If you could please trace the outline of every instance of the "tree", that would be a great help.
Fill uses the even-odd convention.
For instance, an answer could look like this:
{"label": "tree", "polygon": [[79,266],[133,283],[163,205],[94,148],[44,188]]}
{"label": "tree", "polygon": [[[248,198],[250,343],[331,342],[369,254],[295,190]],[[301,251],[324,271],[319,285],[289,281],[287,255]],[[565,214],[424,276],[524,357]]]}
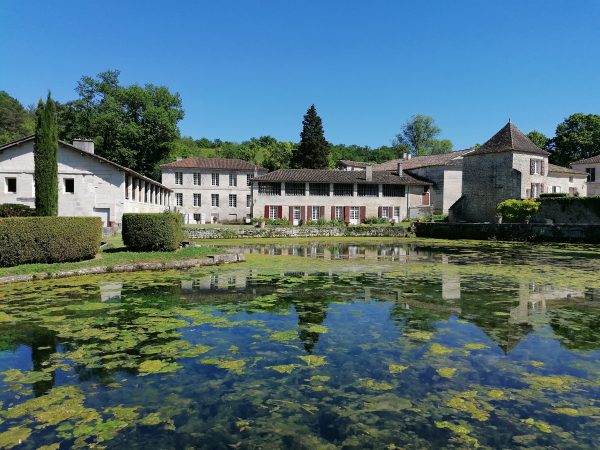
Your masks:
{"label": "tree", "polygon": [[34,111],[25,109],[19,101],[11,96],[5,91],[0,91],[0,145],[34,134],[36,120]]}
{"label": "tree", "polygon": [[303,128],[300,135],[301,139],[300,143],[292,152],[290,163],[291,167],[296,168],[302,168],[319,169],[328,167],[328,157],[330,149],[330,145],[325,138],[321,119],[318,115],[315,106],[311,105],[304,116],[303,123]]}
{"label": "tree", "polygon": [[36,214],[40,216],[58,216],[58,165],[57,161],[58,151],[58,130],[56,106],[49,93],[45,104],[41,98],[36,112],[36,123],[34,145],[34,168],[35,202]]}
{"label": "tree", "polygon": [[400,134],[397,135],[393,143],[397,147],[402,145],[408,147],[411,153],[416,156],[430,155],[434,154],[447,153],[452,152],[452,143],[448,140],[438,140],[437,137],[441,133],[441,129],[437,127],[432,117],[418,114],[411,117],[404,125]]}
{"label": "tree", "polygon": [[552,140],[550,147],[550,159],[552,163],[560,165],[566,166],[575,161],[588,158],[600,154],[600,115],[592,114],[575,113],[571,115],[558,125],[556,129],[556,135]]}
{"label": "tree", "polygon": [[536,130],[530,131],[532,132],[527,133],[527,136],[535,145],[544,150],[547,150],[550,141],[551,140],[542,133]]}
{"label": "tree", "polygon": [[67,140],[84,137],[91,138],[95,141],[97,154],[151,177],[157,177],[159,173],[158,164],[167,158],[175,142],[179,137],[178,122],[183,119],[184,113],[179,93],[172,94],[166,87],[149,84],[142,86],[135,84],[126,87],[119,84],[119,71],[112,70],[100,73],[96,78],[85,76],[79,81],[76,90],[79,96],[77,100],[65,104],[60,110],[60,119],[65,124],[60,136]]}

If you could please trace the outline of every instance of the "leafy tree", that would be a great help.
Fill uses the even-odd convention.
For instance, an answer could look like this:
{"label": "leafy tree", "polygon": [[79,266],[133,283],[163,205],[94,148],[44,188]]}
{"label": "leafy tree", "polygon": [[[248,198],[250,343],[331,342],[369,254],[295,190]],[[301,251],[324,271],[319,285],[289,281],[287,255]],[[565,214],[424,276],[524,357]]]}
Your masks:
{"label": "leafy tree", "polygon": [[527,136],[535,145],[544,150],[547,150],[548,146],[551,140],[542,133],[536,130],[534,130],[528,133],[527,132]]}
{"label": "leafy tree", "polygon": [[550,148],[551,153],[550,158],[552,163],[565,166],[577,160],[584,159],[600,154],[600,115],[592,114],[575,113],[571,115],[558,125],[556,129],[556,135],[553,139]]}
{"label": "leafy tree", "polygon": [[35,129],[35,114],[32,109],[26,110],[18,100],[12,97],[6,91],[0,91],[0,145],[17,140],[24,137],[32,135]]}
{"label": "leafy tree", "polygon": [[45,103],[40,99],[36,113],[36,122],[34,146],[34,172],[35,194],[35,204],[36,214],[40,216],[58,216],[58,165],[57,161],[58,151],[58,130],[56,106],[49,93]]}
{"label": "leafy tree", "polygon": [[292,152],[290,164],[292,168],[305,168],[316,169],[328,167],[328,157],[330,149],[330,145],[325,138],[321,119],[318,115],[315,106],[311,105],[304,116],[303,123],[303,128],[300,135],[301,140],[297,148]]}
{"label": "leafy tree", "polygon": [[60,111],[60,117],[64,127],[61,131],[61,137],[68,140],[75,138],[88,137],[94,140],[98,154],[120,164],[131,168],[147,176],[156,177],[159,171],[158,164],[168,156],[172,149],[173,144],[179,137],[178,123],[184,116],[181,100],[178,93],[172,94],[166,87],[149,84],[124,86],[119,85],[119,72],[112,70],[98,74],[96,78],[85,76],[79,81],[76,90],[79,98],[64,105]]}
{"label": "leafy tree", "polygon": [[437,137],[441,133],[441,129],[437,127],[432,117],[418,114],[411,117],[404,125],[400,134],[397,135],[394,141],[395,146],[403,145],[409,148],[411,153],[416,156],[430,155],[434,154],[447,153],[452,152],[452,143],[448,140],[438,140]]}

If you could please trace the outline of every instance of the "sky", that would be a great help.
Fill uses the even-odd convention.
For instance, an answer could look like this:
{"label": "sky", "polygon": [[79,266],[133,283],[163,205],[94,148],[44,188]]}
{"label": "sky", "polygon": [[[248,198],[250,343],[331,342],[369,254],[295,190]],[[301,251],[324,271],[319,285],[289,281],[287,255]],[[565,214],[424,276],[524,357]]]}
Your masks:
{"label": "sky", "polygon": [[181,95],[186,118],[179,124],[183,136],[239,141],[268,134],[281,140],[298,141],[303,115],[312,103],[323,120],[326,137],[332,143],[387,146],[412,114],[431,115],[442,130],[441,138],[451,139],[456,150],[484,142],[510,119],[524,132],[536,129],[552,137],[557,124],[574,112],[600,114],[600,0],[513,0],[365,1],[345,0],[133,1],[0,0],[0,88],[27,105],[34,103],[49,90],[59,102],[76,99],[75,86],[82,75],[94,75],[109,69],[119,69],[121,84],[160,84]]}

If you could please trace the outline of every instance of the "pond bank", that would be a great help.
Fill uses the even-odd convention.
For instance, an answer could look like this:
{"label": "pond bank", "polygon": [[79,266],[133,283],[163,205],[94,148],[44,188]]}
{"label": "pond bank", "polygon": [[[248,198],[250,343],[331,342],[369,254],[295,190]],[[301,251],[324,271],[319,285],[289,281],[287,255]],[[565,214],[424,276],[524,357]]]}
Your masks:
{"label": "pond bank", "polygon": [[210,255],[206,258],[163,262],[151,262],[126,264],[111,266],[102,266],[55,272],[41,272],[28,274],[0,277],[0,284],[18,282],[48,279],[63,278],[85,275],[101,274],[108,273],[121,273],[143,271],[160,271],[174,269],[183,269],[195,267],[209,266],[236,263],[246,261],[243,254],[233,253],[235,254],[228,254]]}

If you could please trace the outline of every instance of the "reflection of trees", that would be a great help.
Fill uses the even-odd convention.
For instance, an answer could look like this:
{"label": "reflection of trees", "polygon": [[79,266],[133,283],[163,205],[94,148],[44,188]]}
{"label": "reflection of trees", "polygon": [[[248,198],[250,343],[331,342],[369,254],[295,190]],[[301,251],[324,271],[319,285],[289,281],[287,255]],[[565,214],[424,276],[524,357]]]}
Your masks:
{"label": "reflection of trees", "polygon": [[310,302],[304,301],[302,302],[294,302],[295,309],[298,316],[299,334],[298,332],[299,337],[303,344],[304,348],[307,353],[311,353],[321,334],[312,330],[306,328],[311,325],[322,325],[326,318],[327,314],[327,304],[319,301]]}
{"label": "reflection of trees", "polygon": [[590,308],[583,305],[579,305],[572,307],[565,307],[558,309],[549,311],[551,328],[561,343],[567,348],[573,350],[595,350],[600,348],[600,311],[596,308]]}

